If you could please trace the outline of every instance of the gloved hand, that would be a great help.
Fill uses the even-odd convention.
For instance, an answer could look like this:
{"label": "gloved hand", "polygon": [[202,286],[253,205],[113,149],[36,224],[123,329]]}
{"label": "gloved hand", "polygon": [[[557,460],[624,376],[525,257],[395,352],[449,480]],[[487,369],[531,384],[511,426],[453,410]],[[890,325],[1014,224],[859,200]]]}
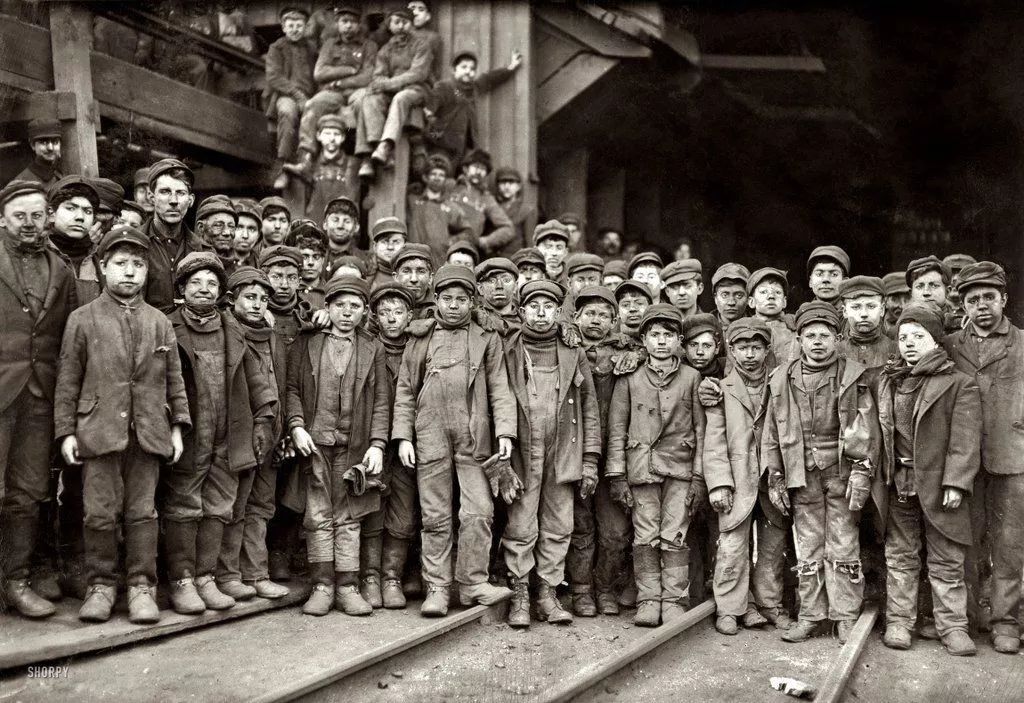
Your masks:
{"label": "gloved hand", "polygon": [[779,473],[769,473],[768,484],[768,489],[770,501],[784,515],[789,515],[790,503],[788,492],[783,474]]}
{"label": "gloved hand", "polygon": [[253,441],[253,449],[257,463],[262,464],[264,460],[273,449],[275,444],[273,436],[273,432],[272,423],[268,421],[258,421],[254,424]]}
{"label": "gloved hand", "polygon": [[644,354],[638,350],[629,350],[614,359],[613,373],[616,375],[623,375],[631,373],[637,369],[644,359]]}
{"label": "gloved hand", "polygon": [[859,469],[852,470],[848,481],[845,495],[849,502],[849,509],[852,511],[858,511],[862,510],[870,494],[871,478],[870,474],[866,471]]}
{"label": "gloved hand", "polygon": [[852,461],[863,461],[870,458],[870,434],[868,422],[861,413],[858,413],[851,424],[846,429],[843,436],[844,446],[844,455]]}
{"label": "gloved hand", "polygon": [[509,459],[503,459],[497,454],[490,457],[483,465],[484,473],[488,479],[493,497],[501,496],[506,504],[511,504],[522,495],[524,488],[522,482],[512,468]]}
{"label": "gloved hand", "polygon": [[713,407],[721,403],[724,395],[719,381],[710,377],[705,377],[698,386],[698,398],[702,406],[707,407]]}
{"label": "gloved hand", "polygon": [[699,511],[707,498],[708,494],[706,483],[702,475],[692,475],[687,495],[685,501],[685,505],[693,512]]}
{"label": "gloved hand", "polygon": [[610,494],[613,501],[618,504],[624,509],[628,511],[634,507],[634,500],[632,494],[625,477],[618,477],[612,479],[610,483]]}
{"label": "gloved hand", "polygon": [[583,464],[582,478],[580,483],[579,494],[582,500],[586,500],[590,498],[596,490],[598,479],[597,465],[592,462],[584,461]]}
{"label": "gloved hand", "polygon": [[731,511],[733,504],[734,496],[733,489],[727,486],[722,486],[711,490],[709,494],[709,500],[712,507],[717,513],[727,513]]}
{"label": "gloved hand", "polygon": [[565,345],[571,347],[577,347],[582,343],[582,338],[578,330],[574,324],[564,322],[559,324],[559,335]]}

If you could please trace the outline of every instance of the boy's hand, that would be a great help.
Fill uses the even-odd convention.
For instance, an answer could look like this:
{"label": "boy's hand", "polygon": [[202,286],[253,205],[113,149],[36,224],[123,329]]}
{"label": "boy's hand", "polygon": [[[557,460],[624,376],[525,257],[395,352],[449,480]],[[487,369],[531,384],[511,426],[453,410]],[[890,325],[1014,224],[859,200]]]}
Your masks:
{"label": "boy's hand", "polygon": [[686,506],[695,512],[700,510],[702,505],[707,497],[707,487],[704,479],[702,475],[695,475],[691,477],[690,484],[685,501]]}
{"label": "boy's hand", "polygon": [[596,490],[598,479],[594,476],[584,475],[580,482],[579,493],[581,499],[586,500],[592,496]]}
{"label": "boy's hand", "polygon": [[727,486],[721,486],[711,490],[709,494],[709,500],[712,507],[717,513],[726,513],[730,512],[733,506],[733,492],[731,488]]}
{"label": "boy's hand", "polygon": [[698,399],[702,406],[707,407],[713,407],[718,405],[722,400],[723,396],[723,392],[718,381],[710,377],[706,377],[700,383],[698,389]]}
{"label": "boy's hand", "polygon": [[964,492],[958,488],[948,487],[944,487],[942,507],[947,510],[954,510],[960,507],[963,499]]}
{"label": "boy's hand", "polygon": [[845,496],[849,501],[848,506],[851,511],[858,511],[862,510],[870,495],[871,479],[870,475],[865,471],[853,469],[848,480]]}
{"label": "boy's hand", "polygon": [[78,454],[78,445],[76,435],[68,435],[61,441],[61,454],[65,462],[69,465],[81,465],[82,462]]}
{"label": "boy's hand", "polygon": [[512,54],[511,60],[508,66],[509,70],[513,71],[517,70],[522,63],[523,59],[522,54],[517,48]]}
{"label": "boy's hand", "polygon": [[302,427],[294,427],[291,432],[292,439],[296,450],[304,457],[311,455],[316,449],[315,444],[306,429]]}
{"label": "boy's hand", "polygon": [[[412,442],[408,440],[400,440],[398,450],[398,455],[401,462],[407,469],[416,469],[416,456],[414,447]],[[503,438],[499,440],[499,446],[502,441],[508,441]]]}
{"label": "boy's hand", "polygon": [[318,328],[327,328],[331,323],[329,313],[325,310],[321,309],[313,312],[311,319],[312,324]]}
{"label": "boy's hand", "polygon": [[769,473],[768,482],[768,490],[771,503],[784,515],[789,516],[790,502],[784,476],[780,473]]}
{"label": "boy's hand", "polygon": [[171,429],[171,436],[172,452],[171,463],[173,464],[178,462],[183,453],[183,448],[182,429],[180,425],[174,425]]}
{"label": "boy's hand", "polygon": [[262,464],[263,460],[274,447],[274,443],[272,435],[272,428],[270,422],[256,422],[254,426],[253,441],[253,448],[257,463]]}
{"label": "boy's hand", "polygon": [[634,500],[629,486],[625,477],[619,477],[612,479],[610,485],[610,494],[613,501],[628,511],[632,509],[634,505]]}
{"label": "boy's hand", "polygon": [[383,465],[383,450],[377,447],[372,446],[367,449],[364,455],[362,461],[367,467],[366,475],[378,475],[382,473]]}
{"label": "boy's hand", "polygon": [[512,439],[505,437],[500,437],[498,440],[499,457],[503,460],[510,459],[512,454]]}

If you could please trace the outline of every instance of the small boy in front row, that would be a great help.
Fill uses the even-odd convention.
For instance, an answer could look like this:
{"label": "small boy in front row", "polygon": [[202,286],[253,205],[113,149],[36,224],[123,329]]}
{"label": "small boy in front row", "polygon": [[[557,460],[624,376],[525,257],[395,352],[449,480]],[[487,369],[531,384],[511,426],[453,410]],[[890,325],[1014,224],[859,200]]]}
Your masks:
{"label": "small boy in front row", "polygon": [[701,374],[680,362],[677,353],[683,322],[680,310],[666,303],[648,306],[640,325],[640,337],[649,355],[646,364],[616,382],[609,411],[606,474],[613,500],[632,510],[634,533],[634,568],[639,603],[634,624],[653,628],[684,613],[689,607],[689,553],[685,542],[695,496],[694,479],[703,476],[703,449],[705,430],[705,412],[697,397]]}
{"label": "small boy in front row", "polygon": [[160,619],[155,599],[158,528],[155,495],[162,462],[175,463],[183,453],[182,431],[192,426],[173,328],[168,318],[141,298],[147,277],[149,240],[142,232],[127,226],[116,226],[105,235],[97,248],[104,282],[102,295],[70,315],[63,339],[55,398],[55,436],[59,441],[63,458],[70,464],[84,464],[83,481],[85,554],[89,590],[78,615],[83,621],[108,621],[116,598],[117,526],[123,520],[125,538],[129,617],[135,623],[154,623]]}

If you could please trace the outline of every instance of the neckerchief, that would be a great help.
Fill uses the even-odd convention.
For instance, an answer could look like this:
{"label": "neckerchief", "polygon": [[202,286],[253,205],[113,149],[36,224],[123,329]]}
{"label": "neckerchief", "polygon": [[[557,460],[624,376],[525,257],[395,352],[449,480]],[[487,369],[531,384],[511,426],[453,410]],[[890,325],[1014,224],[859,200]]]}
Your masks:
{"label": "neckerchief", "polygon": [[454,323],[447,323],[441,315],[439,311],[435,308],[434,311],[434,316],[437,323],[439,325],[444,329],[451,330],[467,327],[471,319],[472,310],[468,309],[464,315],[459,318],[459,320]]}
{"label": "neckerchief", "polygon": [[838,360],[838,352],[834,349],[831,354],[825,359],[819,362],[807,358],[806,355],[801,355],[800,361],[803,371],[811,373],[820,371],[830,366]]}

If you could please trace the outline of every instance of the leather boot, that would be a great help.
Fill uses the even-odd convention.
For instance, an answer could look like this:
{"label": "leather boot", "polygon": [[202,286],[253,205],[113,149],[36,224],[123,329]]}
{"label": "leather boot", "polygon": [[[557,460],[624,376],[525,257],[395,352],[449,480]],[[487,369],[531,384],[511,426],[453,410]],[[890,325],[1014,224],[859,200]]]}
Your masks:
{"label": "leather boot", "polygon": [[257,595],[257,590],[253,586],[245,584],[239,579],[230,579],[232,580],[222,581],[217,583],[217,587],[221,592],[237,601],[249,600]]}
{"label": "leather boot", "polygon": [[313,160],[313,156],[311,152],[303,150],[300,153],[298,162],[292,163],[287,163],[282,166],[282,171],[298,177],[308,183],[312,183]]}
{"label": "leather boot", "polygon": [[783,630],[787,630],[792,624],[792,619],[783,607],[777,608],[764,608],[759,611],[769,623],[773,625],[776,629]]}
{"label": "leather boot", "polygon": [[647,545],[635,545],[633,549],[634,570],[637,595],[637,611],[633,621],[635,625],[645,627],[656,627],[661,624],[661,604],[662,586],[661,582],[662,574],[659,551],[654,547]]}
{"label": "leather boot", "polygon": [[620,614],[620,607],[616,597],[610,592],[602,592],[598,591],[596,598],[596,603],[598,611],[603,615],[616,616]]}
{"label": "leather boot", "polygon": [[125,525],[124,531],[125,537],[125,565],[126,579],[129,584],[157,584],[156,563],[159,538],[159,525],[156,519],[148,521]]}
{"label": "leather boot", "polygon": [[370,159],[375,162],[386,168],[393,167],[394,163],[393,153],[394,149],[393,144],[388,140],[381,140],[371,155]]}
{"label": "leather boot", "polygon": [[334,607],[351,616],[366,616],[372,614],[373,608],[363,597],[357,587],[358,577],[358,572],[336,572],[335,579]]}
{"label": "leather boot", "polygon": [[743,627],[749,629],[758,628],[768,624],[768,619],[761,614],[753,605],[748,603],[748,607],[742,618]]}
{"label": "leather boot", "polygon": [[912,643],[912,637],[909,629],[901,625],[893,624],[888,624],[883,637],[883,644],[887,647],[899,650],[910,650]]}
{"label": "leather boot", "polygon": [[[1001,633],[992,633],[991,638],[993,648],[996,652],[1006,654],[1018,654],[1020,647],[1020,638],[1015,636]],[[945,645],[948,636],[941,638]],[[950,649],[950,654],[954,653],[947,643],[947,649]],[[963,631],[953,631],[957,633]]]}
{"label": "leather boot", "polygon": [[152,624],[159,622],[160,614],[156,602],[155,588],[145,583],[138,583],[129,586],[128,591],[129,621],[138,624]]}
{"label": "leather boot", "polygon": [[258,597],[275,600],[282,598],[290,593],[290,588],[276,583],[268,579],[258,579],[250,582],[242,582],[252,586]]}
{"label": "leather boot", "polygon": [[[974,656],[977,652],[976,646],[965,629],[957,629],[949,632],[940,639],[950,655],[957,656]],[[1019,638],[1016,639],[1019,647]]]}
{"label": "leather boot", "polygon": [[224,523],[217,519],[204,517],[199,523],[196,545],[196,573],[195,584],[200,597],[209,609],[216,610],[224,610],[232,607],[236,604],[234,599],[220,591],[213,575],[220,552],[224,529]]}
{"label": "leather boot", "polygon": [[285,552],[277,550],[269,551],[268,560],[268,570],[271,581],[287,581],[291,579],[291,575],[288,556]]}
{"label": "leather boot", "polygon": [[385,609],[404,609],[407,604],[406,598],[403,592],[401,578],[407,557],[409,541],[397,538],[385,533],[382,548],[382,573],[383,577],[382,594],[382,604]]}
{"label": "leather boot", "polygon": [[811,621],[802,619],[798,619],[795,623],[791,625],[781,637],[783,641],[796,643],[805,641],[813,636],[817,632],[820,623],[816,621]]}
{"label": "leather boot", "polygon": [[679,617],[689,609],[689,601],[690,581],[689,577],[690,565],[690,555],[687,549],[681,550],[661,550],[661,584],[662,588],[661,607],[661,616],[663,623]]}
{"label": "leather boot", "polygon": [[194,615],[204,613],[207,607],[197,590],[193,579],[189,577],[169,582],[169,596],[173,610],[179,614]]}
{"label": "leather boot", "polygon": [[199,576],[194,580],[196,589],[199,596],[207,608],[213,610],[226,610],[234,606],[236,603],[235,599],[221,591],[213,576],[209,575]]}
{"label": "leather boot", "polygon": [[333,604],[335,587],[333,562],[314,562],[309,565],[310,576],[312,583],[312,589],[308,598],[302,609],[303,614],[318,616],[323,616],[329,613]]}
{"label": "leather boot", "polygon": [[178,522],[164,519],[163,525],[165,558],[169,580],[176,581],[187,579],[191,580],[196,574],[196,545],[199,526],[199,521]]}
{"label": "leather boot", "polygon": [[116,589],[113,585],[97,584],[91,584],[89,588],[84,602],[79,611],[78,618],[86,622],[105,622],[109,620],[116,597]]}
{"label": "leather boot", "polygon": [[736,635],[738,632],[737,620],[735,616],[729,615],[721,615],[716,618],[715,627],[720,634],[729,635]]}
{"label": "leather boot", "polygon": [[47,617],[53,615],[56,611],[55,606],[49,601],[41,597],[32,590],[27,579],[8,579],[4,585],[4,599],[8,607],[13,607],[23,616],[34,619]]}
{"label": "leather boot", "polygon": [[511,590],[507,588],[491,584],[487,582],[475,584],[459,584],[459,598],[462,605],[467,606],[477,604],[491,606],[511,596]]}
{"label": "leather boot", "polygon": [[41,597],[49,601],[59,601],[63,596],[55,570],[48,564],[43,564],[32,569],[30,580],[30,585],[33,591]]}
{"label": "leather boot", "polygon": [[541,581],[537,589],[536,606],[538,620],[556,624],[567,624],[573,622],[573,614],[563,608],[556,595],[555,588]]}
{"label": "leather boot", "polygon": [[383,535],[379,533],[373,536],[361,537],[360,544],[360,594],[363,600],[369,604],[373,609],[379,609],[383,607],[383,601],[380,577],[382,564]]}
{"label": "leather boot", "polygon": [[582,617],[596,617],[597,613],[597,607],[592,592],[591,586],[586,584],[573,584],[571,587],[572,610],[575,615]]}
{"label": "leather boot", "polygon": [[420,610],[421,615],[425,617],[443,617],[447,614],[449,603],[450,592],[447,586],[428,585],[426,597],[421,605]]}
{"label": "leather boot", "polygon": [[841,620],[837,622],[837,637],[840,644],[845,644],[847,641],[856,623],[856,619],[850,620]]}
{"label": "leather boot", "polygon": [[519,578],[511,577],[512,595],[509,611],[508,620],[509,626],[513,628],[525,628],[529,627],[531,619],[530,612],[530,600],[528,586],[528,577]]}

